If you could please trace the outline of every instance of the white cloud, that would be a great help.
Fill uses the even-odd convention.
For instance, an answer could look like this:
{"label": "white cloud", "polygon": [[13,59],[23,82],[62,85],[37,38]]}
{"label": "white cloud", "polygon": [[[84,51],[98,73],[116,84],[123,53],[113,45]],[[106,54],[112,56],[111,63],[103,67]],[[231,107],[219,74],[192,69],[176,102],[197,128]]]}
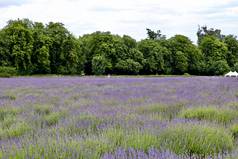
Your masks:
{"label": "white cloud", "polygon": [[[146,37],[146,28],[159,29],[165,34],[171,36],[177,33],[186,35],[195,41],[196,37],[195,36],[198,24],[204,25],[208,25],[211,27],[219,27],[226,32],[229,31],[233,34],[237,33],[234,26],[238,26],[236,21],[238,15],[237,8],[235,5],[235,0],[119,0],[56,0],[28,0],[22,1],[20,5],[13,5],[13,0],[8,5],[0,6],[0,26],[3,27],[9,19],[24,18],[28,18],[34,21],[40,21],[46,23],[50,21],[58,21],[64,23],[69,30],[78,36],[87,33],[93,32],[97,30],[107,31],[108,30],[120,34],[128,34],[139,40]],[[3,5],[5,1],[0,1]]]}

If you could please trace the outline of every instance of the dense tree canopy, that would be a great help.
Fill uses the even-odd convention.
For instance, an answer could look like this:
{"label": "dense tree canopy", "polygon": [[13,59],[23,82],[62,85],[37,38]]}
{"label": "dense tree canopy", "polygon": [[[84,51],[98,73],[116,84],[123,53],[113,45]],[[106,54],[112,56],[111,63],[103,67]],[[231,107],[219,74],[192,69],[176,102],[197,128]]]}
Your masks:
{"label": "dense tree canopy", "polygon": [[46,25],[40,22],[33,22],[27,19],[18,19],[16,20],[10,20],[5,27],[0,30],[0,67],[7,69],[10,67],[16,69],[19,74],[84,74],[88,75],[119,74],[135,75],[138,74],[174,74],[178,75],[188,73],[194,75],[221,75],[230,70],[238,70],[238,41],[235,35],[225,35],[221,34],[221,30],[205,27],[199,27],[197,32],[198,42],[196,46],[188,37],[181,35],[176,35],[168,39],[162,34],[160,30],[154,31],[150,29],[146,29],[148,37],[137,42],[135,39],[127,35],[122,36],[114,35],[109,32],[101,32],[99,31],[77,38],[68,31],[64,24],[51,22]]}

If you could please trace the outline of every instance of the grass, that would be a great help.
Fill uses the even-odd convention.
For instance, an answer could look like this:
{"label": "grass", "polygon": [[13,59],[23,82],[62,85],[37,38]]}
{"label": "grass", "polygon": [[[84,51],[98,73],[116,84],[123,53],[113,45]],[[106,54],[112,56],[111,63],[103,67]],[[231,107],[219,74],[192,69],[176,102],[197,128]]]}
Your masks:
{"label": "grass", "polygon": [[8,106],[4,106],[6,107],[1,107],[0,110],[0,121],[2,121],[6,118],[10,116],[16,116],[16,114],[20,112],[20,110],[16,108]]}
{"label": "grass", "polygon": [[14,122],[16,123],[12,123],[7,127],[1,127],[0,130],[0,138],[3,139],[17,137],[21,136],[31,129],[29,125],[27,123],[23,122]]}
{"label": "grass", "polygon": [[221,128],[201,125],[194,125],[190,124],[184,125],[180,124],[182,125],[173,125],[164,130],[160,136],[160,142],[162,146],[178,154],[181,154],[191,156],[195,156],[203,158],[210,156],[211,156],[215,157],[217,154],[225,152],[229,152],[233,149],[234,145],[233,142],[234,140],[232,135],[228,132]]}
{"label": "grass", "polygon": [[238,124],[233,124],[230,129],[232,133],[232,134],[236,139],[238,136]]}
{"label": "grass", "polygon": [[159,148],[159,139],[157,135],[152,135],[151,133],[145,132],[144,133],[134,130],[128,131],[130,132],[124,130],[120,128],[111,128],[102,133],[103,134],[102,137],[103,137],[115,148],[112,150],[116,150],[116,148],[121,147],[126,148],[124,149],[132,148],[145,151],[146,152],[151,148],[155,148],[153,147]]}
{"label": "grass", "polygon": [[180,110],[184,107],[182,104],[167,105],[162,104],[158,103],[156,104],[149,105],[147,106],[143,106],[138,108],[137,111],[138,112],[142,114],[157,114],[163,116],[163,118],[170,120],[175,117],[176,117],[176,116]]}
{"label": "grass", "polygon": [[43,118],[47,125],[50,126],[57,124],[59,120],[63,117],[64,117],[65,114],[61,112],[53,112],[49,114],[44,116]]}
{"label": "grass", "polygon": [[227,109],[224,109],[212,107],[196,107],[198,108],[193,108],[185,109],[181,112],[179,116],[183,118],[190,119],[205,120],[217,122],[226,124],[229,123],[238,117],[238,113],[235,111]]}
{"label": "grass", "polygon": [[147,133],[146,133],[136,132],[138,133],[133,133],[129,134],[126,138],[124,147],[127,149],[129,148],[133,148],[138,150],[142,150],[146,152],[151,148],[160,148],[160,144],[158,138],[158,136]]}
{"label": "grass", "polygon": [[78,135],[96,133],[98,130],[98,126],[103,123],[105,119],[103,119],[96,117],[92,115],[86,114],[79,114],[78,116],[74,117],[71,118],[72,122],[66,128],[66,133],[72,135]]}
{"label": "grass", "polygon": [[43,105],[36,105],[34,106],[34,110],[37,114],[42,115],[47,115],[51,113],[52,111],[52,107],[54,106],[50,105],[45,105],[47,104]]}
{"label": "grass", "polygon": [[4,139],[9,138],[18,137],[24,134],[28,131],[30,130],[30,126],[25,122],[21,119],[20,119],[16,116],[20,113],[20,109],[19,109],[12,107],[1,107],[0,110],[0,139]]}

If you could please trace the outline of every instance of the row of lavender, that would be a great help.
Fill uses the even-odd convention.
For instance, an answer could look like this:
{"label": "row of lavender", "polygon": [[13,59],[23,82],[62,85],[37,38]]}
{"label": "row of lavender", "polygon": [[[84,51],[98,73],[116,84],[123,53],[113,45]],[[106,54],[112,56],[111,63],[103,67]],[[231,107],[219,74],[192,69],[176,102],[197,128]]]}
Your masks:
{"label": "row of lavender", "polygon": [[0,142],[1,148],[0,157],[5,158],[88,158],[101,158],[105,159],[124,158],[139,158],[143,159],[168,158],[238,158],[237,151],[236,138],[238,134],[238,127],[236,123],[238,118],[238,79],[234,78],[212,77],[165,77],[161,78],[143,77],[114,77],[110,78],[96,77],[26,77],[22,78],[0,78]]}

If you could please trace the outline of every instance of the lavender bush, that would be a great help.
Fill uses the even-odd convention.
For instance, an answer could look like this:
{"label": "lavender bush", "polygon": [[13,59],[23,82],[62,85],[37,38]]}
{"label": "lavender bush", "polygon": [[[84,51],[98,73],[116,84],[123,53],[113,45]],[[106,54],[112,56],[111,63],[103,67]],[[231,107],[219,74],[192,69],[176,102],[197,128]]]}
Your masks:
{"label": "lavender bush", "polygon": [[238,147],[237,142],[238,100],[238,79],[234,78],[212,77],[165,77],[161,78],[151,77],[113,77],[109,78],[99,77],[55,77],[36,77],[0,78],[0,158],[6,158],[23,159],[28,158],[43,159],[59,158],[82,159],[147,159],[208,158],[237,158]]}

